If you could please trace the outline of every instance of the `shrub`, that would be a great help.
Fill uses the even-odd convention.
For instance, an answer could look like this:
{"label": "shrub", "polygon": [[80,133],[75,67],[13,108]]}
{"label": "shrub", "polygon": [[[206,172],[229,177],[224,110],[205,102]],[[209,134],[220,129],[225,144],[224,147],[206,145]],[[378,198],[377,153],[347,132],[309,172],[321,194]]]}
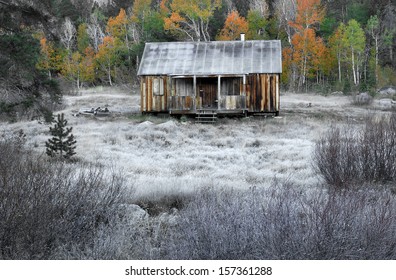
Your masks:
{"label": "shrub", "polygon": [[202,193],[185,209],[180,212],[177,225],[175,229],[164,228],[157,258],[170,259],[394,259],[396,255],[396,200],[389,192],[347,191],[331,193],[322,188],[308,190],[285,183],[278,183],[268,189],[253,189],[246,191],[219,192],[211,191]]}
{"label": "shrub", "polygon": [[313,157],[313,163],[315,168],[329,185],[337,189],[344,188],[369,182],[371,183],[375,182],[382,183],[396,181],[396,114],[394,113],[389,116],[367,118],[362,128],[349,126],[343,127],[331,127],[324,136],[320,138],[316,145]]}
{"label": "shrub", "polygon": [[54,164],[32,154],[25,150],[16,141],[0,141],[0,149],[2,154],[0,161],[0,259],[49,259],[54,257],[54,253],[60,249],[77,247],[82,248],[91,246],[95,240],[91,238],[112,223],[123,192],[123,180],[114,173],[105,172],[102,168],[89,165],[67,165],[61,162]]}

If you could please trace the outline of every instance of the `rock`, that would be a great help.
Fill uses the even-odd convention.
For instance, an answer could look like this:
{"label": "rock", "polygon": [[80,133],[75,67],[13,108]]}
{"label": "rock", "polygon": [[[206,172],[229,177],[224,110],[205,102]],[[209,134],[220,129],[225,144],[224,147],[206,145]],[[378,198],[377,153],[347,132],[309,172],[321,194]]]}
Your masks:
{"label": "rock", "polygon": [[120,206],[120,211],[122,212],[122,216],[121,217],[124,222],[131,225],[137,222],[142,221],[148,219],[149,216],[147,212],[139,206],[135,204],[123,204],[121,205]]}
{"label": "rock", "polygon": [[379,94],[387,96],[391,96],[396,94],[396,87],[394,86],[386,86],[388,87],[384,87],[379,90],[378,91]]}
{"label": "rock", "polygon": [[378,103],[380,107],[384,109],[388,109],[392,108],[393,104],[393,103],[392,99],[388,98],[382,98],[384,99],[380,99]]}
{"label": "rock", "polygon": [[141,123],[136,126],[140,129],[145,129],[150,127],[154,124],[153,123],[149,121],[145,121]]}
{"label": "rock", "polygon": [[372,99],[372,98],[367,92],[363,92],[355,96],[355,103],[359,104],[360,105],[368,104],[371,103]]}
{"label": "rock", "polygon": [[162,213],[158,218],[161,223],[170,226],[176,226],[178,223],[179,218],[177,209],[176,208],[172,208],[174,209],[171,209],[170,213]]}
{"label": "rock", "polygon": [[177,126],[174,121],[167,121],[167,122],[160,124],[157,125],[157,128],[160,130],[168,133],[173,132],[177,129]]}

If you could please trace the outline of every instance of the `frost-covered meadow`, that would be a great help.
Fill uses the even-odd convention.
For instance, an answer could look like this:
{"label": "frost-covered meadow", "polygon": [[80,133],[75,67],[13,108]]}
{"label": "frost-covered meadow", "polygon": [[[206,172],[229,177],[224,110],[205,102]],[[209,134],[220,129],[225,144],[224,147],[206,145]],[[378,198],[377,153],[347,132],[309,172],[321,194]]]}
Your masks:
{"label": "frost-covered meadow", "polygon": [[[379,101],[369,108],[353,106],[350,97],[284,93],[281,97],[281,117],[271,118],[254,117],[244,118],[222,118],[215,125],[195,123],[194,118],[183,121],[169,117],[141,116],[139,112],[140,97],[136,91],[108,88],[96,88],[84,91],[75,96],[65,96],[63,102],[64,110],[55,113],[64,113],[77,140],[77,158],[82,161],[98,164],[114,168],[122,173],[137,196],[145,196],[191,192],[204,187],[236,188],[241,189],[269,185],[275,179],[283,179],[308,187],[316,185],[319,179],[313,171],[311,162],[312,152],[316,139],[333,123],[354,122],[358,123],[364,116],[378,110]],[[40,153],[45,153],[45,141],[49,138],[48,125],[36,120],[14,123],[0,123],[0,132],[4,135],[23,130],[27,139],[26,147]],[[112,116],[102,117],[76,115],[80,108],[100,107],[108,107]]]}
{"label": "frost-covered meadow", "polygon": [[[135,92],[111,88],[97,88],[84,91],[77,95],[64,97],[62,110],[55,113],[64,113],[77,140],[76,159],[70,163],[48,160],[45,154],[45,143],[49,136],[49,125],[39,120],[27,120],[14,123],[0,123],[0,182],[4,187],[0,188],[0,214],[7,218],[0,221],[0,258],[13,259],[368,259],[393,259],[396,255],[396,202],[392,185],[394,180],[389,181],[390,188],[360,186],[346,191],[333,192],[316,172],[314,153],[318,140],[327,135],[331,125],[346,125],[361,129],[368,117],[388,114],[391,108],[378,98],[368,105],[355,106],[352,98],[345,96],[284,93],[281,97],[281,113],[279,117],[222,118],[215,124],[200,124],[190,117],[178,119],[167,116],[144,116],[139,113],[139,95]],[[111,112],[110,116],[78,115],[81,108],[107,107]],[[394,155],[394,142],[392,137],[384,138]],[[338,167],[326,166],[336,172]]]}

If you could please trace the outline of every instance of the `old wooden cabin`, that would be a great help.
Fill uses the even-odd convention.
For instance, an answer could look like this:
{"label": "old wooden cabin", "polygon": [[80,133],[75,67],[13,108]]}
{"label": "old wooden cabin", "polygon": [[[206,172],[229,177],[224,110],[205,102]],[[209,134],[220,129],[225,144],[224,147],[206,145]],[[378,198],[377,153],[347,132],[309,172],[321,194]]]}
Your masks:
{"label": "old wooden cabin", "polygon": [[280,97],[279,89],[280,75],[282,71],[281,52],[281,45],[279,40],[263,41],[242,41],[183,42],[146,43],[138,74],[141,84],[141,112],[147,113],[198,114],[203,111],[211,111],[220,114],[261,114],[265,113],[278,114],[280,107],[279,101]]}

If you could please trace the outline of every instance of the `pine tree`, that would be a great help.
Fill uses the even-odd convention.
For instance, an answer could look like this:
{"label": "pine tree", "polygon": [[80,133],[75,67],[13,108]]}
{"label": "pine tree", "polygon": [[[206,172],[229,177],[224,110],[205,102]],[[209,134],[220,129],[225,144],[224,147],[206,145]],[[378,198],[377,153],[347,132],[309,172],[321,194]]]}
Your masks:
{"label": "pine tree", "polygon": [[71,134],[72,130],[72,127],[67,127],[67,121],[64,117],[64,114],[58,114],[54,127],[50,127],[50,132],[53,137],[49,139],[46,143],[46,154],[51,157],[59,156],[59,158],[70,159],[70,157],[76,154],[75,152],[76,146],[75,147],[76,141],[73,134]]}

